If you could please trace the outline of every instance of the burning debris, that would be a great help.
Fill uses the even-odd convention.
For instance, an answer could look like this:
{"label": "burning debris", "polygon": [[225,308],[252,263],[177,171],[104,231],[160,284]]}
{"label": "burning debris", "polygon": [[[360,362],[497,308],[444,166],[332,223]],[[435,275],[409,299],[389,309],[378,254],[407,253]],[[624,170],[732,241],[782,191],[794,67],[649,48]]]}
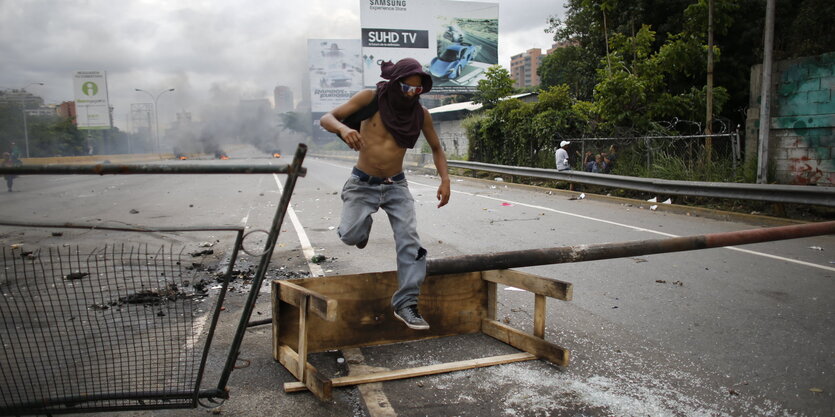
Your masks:
{"label": "burning debris", "polygon": [[273,151],[272,152],[272,156],[275,158],[281,158],[281,151],[279,150],[275,150]]}
{"label": "burning debris", "polygon": [[218,150],[214,152],[214,154],[216,159],[224,160],[228,160],[230,158],[229,157],[225,152],[221,150]]}
{"label": "burning debris", "polygon": [[175,159],[182,160],[186,160],[189,158],[184,154],[180,153],[176,153],[178,154],[175,154]]}

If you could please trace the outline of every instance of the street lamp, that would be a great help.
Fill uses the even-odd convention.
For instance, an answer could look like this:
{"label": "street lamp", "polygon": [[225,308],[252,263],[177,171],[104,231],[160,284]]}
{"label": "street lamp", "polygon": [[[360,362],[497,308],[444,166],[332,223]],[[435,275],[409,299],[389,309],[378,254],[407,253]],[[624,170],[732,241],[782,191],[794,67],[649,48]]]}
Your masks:
{"label": "street lamp", "polygon": [[[25,98],[21,98],[21,104],[23,116],[23,122],[24,134],[25,146],[26,158],[30,158],[29,148],[28,131],[26,111]],[[33,82],[20,89],[21,91],[25,92],[26,88],[27,88],[33,85],[38,85],[42,86],[45,84],[42,82]]]}
{"label": "street lamp", "polygon": [[152,98],[154,105],[155,123],[156,145],[158,154],[161,153],[160,148],[160,141],[159,130],[158,115],[157,104],[159,97],[163,94],[167,92],[172,92],[176,89],[172,88],[168,89],[162,91],[155,96],[151,93],[143,89],[135,88],[135,91],[140,92],[146,93]]}

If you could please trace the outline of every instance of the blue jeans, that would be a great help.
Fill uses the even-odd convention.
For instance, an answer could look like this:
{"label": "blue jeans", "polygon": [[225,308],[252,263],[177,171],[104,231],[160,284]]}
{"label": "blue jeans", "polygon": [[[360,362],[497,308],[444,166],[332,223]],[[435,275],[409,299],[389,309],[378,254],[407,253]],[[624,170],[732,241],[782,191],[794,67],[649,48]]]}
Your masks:
{"label": "blue jeans", "polygon": [[372,224],[372,214],[382,208],[387,213],[393,232],[396,246],[398,281],[399,287],[392,297],[392,305],[395,310],[412,305],[416,305],[421,285],[426,275],[426,250],[421,246],[416,229],[416,217],[413,198],[409,190],[407,180],[403,179],[397,181],[380,183],[379,178],[371,177],[372,181],[362,181],[358,175],[353,175],[346,181],[341,194],[343,204],[338,232],[339,237],[345,244],[354,245],[368,239]]}

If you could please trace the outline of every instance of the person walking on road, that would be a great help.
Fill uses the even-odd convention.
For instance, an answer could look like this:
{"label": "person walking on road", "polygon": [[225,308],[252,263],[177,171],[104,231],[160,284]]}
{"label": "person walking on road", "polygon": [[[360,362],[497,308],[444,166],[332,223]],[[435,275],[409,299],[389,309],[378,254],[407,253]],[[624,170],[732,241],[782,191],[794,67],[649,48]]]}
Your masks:
{"label": "person walking on road", "polygon": [[[404,58],[395,64],[390,61],[381,64],[381,77],[386,80],[378,83],[377,88],[360,91],[343,104],[321,116],[320,125],[330,132],[338,134],[351,149],[359,152],[358,160],[341,193],[343,204],[338,234],[343,243],[362,249],[367,245],[372,224],[372,215],[381,207],[387,214],[394,234],[397,256],[398,287],[392,298],[393,314],[410,328],[420,330],[429,329],[429,325],[418,312],[418,300],[420,287],[426,276],[426,249],[422,247],[416,229],[415,205],[402,167],[406,150],[414,147],[421,131],[429,144],[441,183],[437,190],[438,208],[447,204],[450,196],[450,183],[446,158],[428,111],[420,102],[420,95],[432,89],[432,78],[414,58]],[[358,127],[349,126],[342,122],[348,117],[368,108],[372,109]]]}
{"label": "person walking on road", "polygon": [[[2,156],[2,162],[0,162],[0,165],[4,167],[11,167],[16,166],[9,152],[4,152]],[[3,176],[6,182],[8,192],[13,192],[13,182],[16,175],[8,174]]]}

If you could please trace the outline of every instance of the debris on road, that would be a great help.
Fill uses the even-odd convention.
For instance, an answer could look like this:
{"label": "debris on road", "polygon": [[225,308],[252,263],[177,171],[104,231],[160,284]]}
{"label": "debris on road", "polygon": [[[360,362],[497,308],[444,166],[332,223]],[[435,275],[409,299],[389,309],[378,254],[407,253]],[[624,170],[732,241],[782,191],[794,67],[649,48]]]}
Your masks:
{"label": "debris on road", "polygon": [[69,274],[64,277],[67,280],[78,280],[90,275],[88,272],[84,272],[76,271]]}

